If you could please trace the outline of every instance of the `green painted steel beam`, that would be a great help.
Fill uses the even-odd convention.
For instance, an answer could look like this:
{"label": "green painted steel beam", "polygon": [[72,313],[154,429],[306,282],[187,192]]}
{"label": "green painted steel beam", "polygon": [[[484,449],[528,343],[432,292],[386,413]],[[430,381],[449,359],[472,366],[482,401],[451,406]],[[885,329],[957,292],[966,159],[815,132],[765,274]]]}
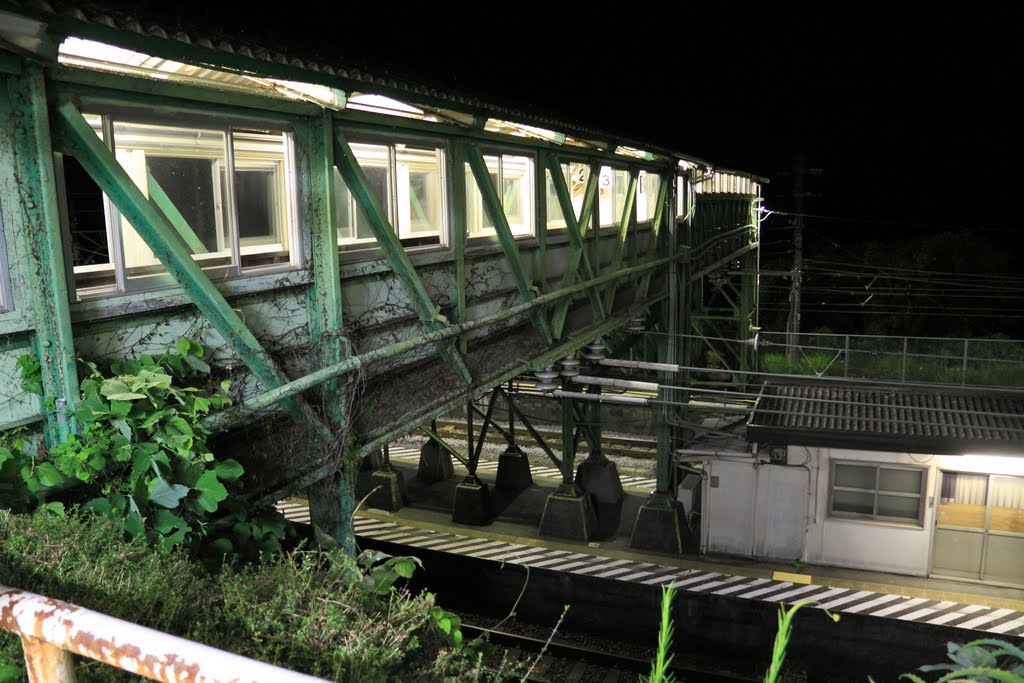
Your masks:
{"label": "green painted steel beam", "polygon": [[[629,228],[632,222],[638,178],[638,171],[631,171],[627,189],[624,207],[618,223],[614,254],[611,269],[614,273],[621,268],[628,235]],[[609,285],[606,294],[606,300],[605,305],[607,310],[612,310],[618,282],[614,282]]]}
{"label": "green painted steel beam", "polygon": [[[594,273],[585,249],[581,227],[585,230],[589,221],[597,188],[597,175],[592,167],[585,190],[584,199],[580,218],[576,216],[558,158],[549,154],[546,159],[548,172],[552,178],[557,199],[566,224],[566,228],[570,238],[570,257],[563,275],[562,287],[571,285],[581,267],[584,279],[593,279]],[[553,333],[557,339],[561,335],[569,305],[568,301],[556,309],[552,325]],[[604,319],[606,315],[605,307],[597,291],[588,289],[587,294],[597,319]]]}
{"label": "green painted steel beam", "polygon": [[[334,172],[333,119],[327,110],[317,118],[300,121],[295,127],[299,165],[306,183],[302,222],[310,228],[313,286],[307,289],[307,305],[311,341],[319,352],[321,366],[326,367],[342,362],[349,352],[343,319],[343,302],[339,260]],[[346,551],[355,552],[352,522],[355,504],[356,461],[341,456],[338,460],[338,469],[309,486],[308,495],[312,522],[320,531],[337,540]],[[350,396],[348,378],[336,378],[321,385],[319,395],[324,414],[338,433],[344,435],[344,443],[337,445],[343,452],[354,440],[349,419]]]}
{"label": "green painted steel beam", "polygon": [[60,97],[74,97],[80,106],[114,99],[141,104],[161,103],[161,109],[180,106],[192,109],[201,104],[209,112],[237,113],[241,110],[259,112],[264,118],[269,112],[314,118],[318,116],[321,108],[318,104],[251,93],[240,92],[202,85],[179,83],[149,78],[140,78],[74,67],[56,66],[47,69],[47,77],[54,82],[56,94]]}
{"label": "green painted steel beam", "polygon": [[502,389],[501,392],[505,397],[510,409],[510,420],[512,415],[517,415],[529,434],[557,468],[561,471],[562,462],[560,458],[554,454],[553,450],[548,445],[540,433],[535,429],[530,421],[520,410],[515,404],[510,393]]}
{"label": "green painted steel beam", "polygon": [[[497,398],[500,392],[500,386],[496,386],[491,392],[487,410],[484,416],[484,420],[475,448],[472,452],[472,458],[471,463],[473,466],[469,473],[475,475],[477,465],[481,456],[487,433],[493,422],[493,412],[497,402]],[[471,400],[468,405],[469,410],[467,414],[467,419],[471,420],[474,406]]]}
{"label": "green painted steel beam", "polygon": [[[663,224],[667,222],[669,195],[668,190],[669,184],[663,180],[660,184],[657,206],[651,228],[652,232],[650,250],[657,254],[661,248],[660,238]],[[650,283],[653,273],[645,273],[640,282],[637,293],[637,299],[642,299],[646,297],[649,290]],[[667,251],[671,251],[674,247],[670,244]]]}
{"label": "green painted steel beam", "polygon": [[[504,429],[500,424],[492,420],[491,425],[494,429],[500,433],[510,445],[514,445],[514,434],[508,430]],[[472,405],[471,408],[475,415],[486,418],[486,413],[475,405]]]}
{"label": "green painted steel beam", "polygon": [[41,366],[42,384],[45,396],[67,406],[67,415],[61,408],[48,414],[43,431],[47,444],[54,447],[76,431],[73,409],[79,398],[79,390],[61,226],[53,161],[53,149],[47,103],[46,86],[42,70],[36,65],[27,64],[22,75],[10,77],[7,82],[9,96],[3,107],[8,112],[13,134],[15,174],[21,209],[24,213],[23,227],[28,247],[28,261],[23,268],[30,286],[30,298],[36,330],[36,353]]}
{"label": "green painted steel beam", "polygon": [[[466,189],[464,144],[459,141],[454,141],[452,147],[452,199],[449,217],[452,227],[450,247],[453,255],[452,277],[450,285],[451,297],[455,303],[454,312],[455,323],[465,323],[467,316],[466,274],[467,270],[466,245],[467,240],[465,212],[462,207],[466,207]],[[459,351],[464,354],[468,348],[466,337],[460,337],[458,344]]]}
{"label": "green painted steel beam", "polygon": [[158,182],[151,173],[147,173],[147,179],[150,201],[161,211],[168,222],[177,232],[192,254],[201,254],[209,252],[187,221],[177,208]]}
{"label": "green painted steel beam", "polygon": [[470,471],[470,461],[465,457],[459,451],[449,444],[439,435],[433,429],[423,426],[419,426],[418,429],[438,444]]}
{"label": "green painted steel beam", "polygon": [[[489,316],[446,327],[436,331],[425,333],[417,338],[394,343],[344,360],[334,365],[323,368],[246,401],[205,419],[203,425],[212,431],[224,429],[248,416],[315,387],[327,381],[377,362],[408,352],[426,344],[447,340],[474,330],[484,328],[527,312],[532,308],[548,304],[615,279],[627,277],[635,273],[659,268],[681,257],[675,256],[660,259],[644,265],[608,274],[563,290],[542,295],[531,301],[507,308]],[[563,344],[555,348],[567,348],[574,352],[585,344],[581,343],[575,346]],[[615,318],[610,330],[622,324],[623,318]],[[590,339],[602,335],[601,331],[595,331]],[[551,356],[551,362],[562,356]]]}
{"label": "green painted steel beam", "polygon": [[[474,145],[470,145],[465,148],[466,158],[482,196],[485,209],[492,222],[509,265],[515,283],[524,302],[530,301],[537,296],[523,268],[518,246],[509,226],[502,203],[489,173],[483,156],[479,148]],[[539,310],[533,309],[530,314],[531,320],[546,343],[551,343],[553,339],[546,320]]]}
{"label": "green painted steel beam", "polygon": [[[420,428],[421,424],[435,416],[449,412],[461,406],[472,393],[486,391],[538,366],[550,365],[567,354],[577,351],[596,337],[607,335],[625,323],[625,315],[617,315],[583,330],[578,331],[576,337],[558,344],[539,356],[517,364],[490,377],[477,381],[477,387],[455,391],[424,407],[416,416],[386,430],[368,435],[364,444],[356,453],[354,457],[359,458],[410,431]],[[251,499],[257,504],[276,502],[289,493],[323,477],[329,471],[330,465],[322,465],[306,472],[295,478],[288,486],[265,492]],[[640,305],[646,307],[656,304],[668,295],[662,293],[652,296]],[[521,421],[525,417],[518,412]]]}
{"label": "green painted steel beam", "polygon": [[[412,306],[420,320],[429,330],[436,331],[446,326],[448,322],[432,302],[416,270],[404,249],[386,213],[371,190],[363,172],[345,136],[340,131],[335,131],[334,138],[335,164],[343,179],[365,216],[388,263],[409,299]],[[456,371],[464,381],[471,382],[472,377],[461,356],[452,344],[441,344],[439,348],[440,353]]]}
{"label": "green painted steel beam", "polygon": [[562,479],[558,489],[558,493],[567,494],[574,491],[574,474],[573,467],[575,463],[576,447],[576,429],[573,399],[564,397],[559,400],[561,406],[562,462],[561,473]]}
{"label": "green painted steel beam", "polygon": [[[146,198],[72,103],[66,102],[57,107],[56,118],[62,149],[75,157],[170,273],[206,319],[221,335],[232,350],[267,389],[272,390],[288,383],[288,379],[195,261],[166,219]],[[309,404],[295,396],[283,404],[289,412],[304,421],[326,448],[338,439],[334,431]],[[333,460],[327,469],[331,472],[337,467]]]}

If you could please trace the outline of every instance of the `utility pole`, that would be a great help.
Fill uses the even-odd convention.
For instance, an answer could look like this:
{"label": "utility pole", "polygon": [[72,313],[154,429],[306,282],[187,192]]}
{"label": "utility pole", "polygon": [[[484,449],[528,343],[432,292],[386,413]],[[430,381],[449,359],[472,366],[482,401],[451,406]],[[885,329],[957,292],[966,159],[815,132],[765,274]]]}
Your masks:
{"label": "utility pole", "polygon": [[793,194],[794,218],[792,225],[794,232],[794,257],[791,278],[790,311],[787,327],[787,356],[791,367],[797,362],[799,341],[801,310],[801,290],[803,245],[804,181],[805,168],[803,153],[798,151],[795,156],[793,175]]}

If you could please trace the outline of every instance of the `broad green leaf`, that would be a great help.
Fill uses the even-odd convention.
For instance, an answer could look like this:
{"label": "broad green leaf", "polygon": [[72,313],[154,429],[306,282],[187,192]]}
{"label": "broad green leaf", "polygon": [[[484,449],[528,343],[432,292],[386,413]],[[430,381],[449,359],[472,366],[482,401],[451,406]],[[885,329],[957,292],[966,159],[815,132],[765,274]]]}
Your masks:
{"label": "broad green leaf", "polygon": [[80,422],[87,423],[95,422],[100,418],[110,414],[107,404],[97,395],[93,394],[84,399],[77,404],[76,417]]}
{"label": "broad green leaf", "polygon": [[415,570],[415,566],[409,558],[403,557],[398,557],[394,563],[393,568],[396,574],[401,577],[407,579],[412,577]]}
{"label": "broad green leaf", "polygon": [[47,461],[39,464],[35,472],[40,484],[46,487],[50,487],[58,485],[64,482],[65,478],[55,466]]}
{"label": "broad green leaf", "polygon": [[103,382],[101,390],[101,394],[111,400],[129,401],[137,399],[145,398],[144,394],[133,392],[125,382],[118,379],[108,379]]}
{"label": "broad green leaf", "polygon": [[127,421],[122,418],[111,420],[111,423],[124,438],[130,441],[132,437],[131,429]]}
{"label": "broad green leaf", "polygon": [[190,343],[188,339],[183,338],[176,341],[175,347],[178,353],[183,356],[188,354],[190,350]]}
{"label": "broad green leaf", "polygon": [[227,498],[227,491],[218,479],[216,472],[211,470],[204,473],[196,484],[195,489],[198,494],[197,501],[201,508],[208,512],[212,512],[216,511],[219,503]]}
{"label": "broad green leaf", "polygon": [[207,363],[196,356],[190,355],[184,357],[184,362],[194,370],[200,373],[206,374],[210,374],[210,367]]}
{"label": "broad green leaf", "polygon": [[61,517],[65,516],[65,507],[63,503],[58,501],[52,501],[41,506],[42,509]]}
{"label": "broad green leaf", "polygon": [[238,479],[244,472],[243,467],[236,461],[232,459],[226,459],[216,464],[214,470],[220,480],[227,482],[232,482]]}
{"label": "broad green leaf", "polygon": [[167,508],[173,508],[177,506],[182,498],[189,494],[190,488],[179,484],[168,484],[166,480],[161,477],[155,477],[149,483],[147,487],[150,501],[157,505]]}
{"label": "broad green leaf", "polygon": [[13,456],[10,450],[4,447],[0,447],[0,467],[9,460],[13,459]]}
{"label": "broad green leaf", "polygon": [[167,510],[156,510],[153,515],[152,520],[152,525],[155,530],[162,534],[166,534],[175,529],[187,528],[188,524],[184,519]]}
{"label": "broad green leaf", "polygon": [[125,532],[130,536],[134,538],[143,533],[143,519],[138,507],[133,498],[128,497],[129,509],[124,519],[123,526]]}
{"label": "broad green leaf", "polygon": [[203,357],[205,354],[205,349],[198,341],[189,339],[190,350],[190,354],[199,357]]}
{"label": "broad green leaf", "polygon": [[105,514],[110,513],[113,509],[110,502],[105,498],[101,497],[97,497],[85,503],[81,508],[84,511],[89,511],[98,514]]}
{"label": "broad green leaf", "polygon": [[110,406],[110,412],[114,415],[120,418],[126,417],[130,412],[132,407],[132,403],[128,401],[116,400],[112,400]]}

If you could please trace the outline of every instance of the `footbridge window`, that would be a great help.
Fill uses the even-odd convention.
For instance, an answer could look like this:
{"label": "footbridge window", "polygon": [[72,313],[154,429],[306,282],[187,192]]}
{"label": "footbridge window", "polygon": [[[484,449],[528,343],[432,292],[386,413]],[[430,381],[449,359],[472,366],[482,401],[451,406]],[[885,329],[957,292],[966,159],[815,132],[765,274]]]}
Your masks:
{"label": "footbridge window", "polygon": [[625,207],[629,181],[629,172],[623,169],[613,168],[606,165],[600,168],[599,185],[599,214],[601,227],[617,227]]}
{"label": "footbridge window", "polygon": [[[446,230],[445,165],[447,156],[443,147],[423,142],[366,141],[350,143],[352,150],[366,179],[369,191],[377,200],[405,247],[442,245]],[[366,214],[338,172],[335,168],[334,180],[339,241],[339,245],[374,246],[376,242]]]}
{"label": "footbridge window", "polygon": [[[114,154],[119,163],[165,219],[196,259],[212,276],[221,278],[292,267],[297,263],[297,229],[292,135],[287,131],[204,124],[194,126],[170,125],[103,115],[86,115],[86,119]],[[63,202],[70,235],[71,255],[77,296],[138,290],[171,284],[169,276],[152,251],[74,159],[65,157],[62,172],[64,176]]]}
{"label": "footbridge window", "polygon": [[835,516],[922,524],[924,492],[927,469],[918,467],[846,462],[833,462],[831,480],[830,515]]}
{"label": "footbridge window", "polygon": [[[585,196],[586,186],[590,176],[590,166],[585,163],[571,162],[560,164],[561,172],[566,184],[575,216],[578,220],[581,213]],[[566,222],[555,189],[554,181],[551,175],[550,171],[546,171],[546,225],[548,230],[566,229]]]}
{"label": "footbridge window", "polygon": [[[517,237],[529,237],[535,234],[535,159],[531,156],[504,154],[485,155],[484,159],[487,170],[501,200],[503,210],[512,234]],[[467,231],[470,238],[496,235],[494,224],[485,207],[481,193],[470,167],[466,163],[466,209]]]}
{"label": "footbridge window", "polygon": [[660,193],[661,178],[658,174],[650,172],[640,171],[636,191],[636,217],[638,223],[649,223],[653,221],[657,210],[659,191]]}

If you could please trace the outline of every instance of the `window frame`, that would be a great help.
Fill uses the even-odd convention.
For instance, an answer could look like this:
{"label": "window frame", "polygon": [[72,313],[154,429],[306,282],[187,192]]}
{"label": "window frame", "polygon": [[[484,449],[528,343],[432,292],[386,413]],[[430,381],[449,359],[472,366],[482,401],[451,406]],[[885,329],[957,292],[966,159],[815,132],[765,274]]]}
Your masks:
{"label": "window frame", "polygon": [[[926,493],[928,478],[928,468],[904,464],[869,462],[850,460],[830,460],[828,502],[828,516],[834,518],[860,520],[874,522],[906,524],[923,527],[926,508]],[[881,490],[880,483],[882,470],[912,471],[921,474],[920,488],[917,493]],[[836,485],[836,466],[850,466],[874,469],[874,487],[870,489]],[[891,516],[878,513],[878,500],[880,495],[907,498],[917,498],[917,518]],[[868,513],[834,510],[836,490],[872,494],[872,513]]]}
{"label": "window frame", "polygon": [[[595,199],[596,207],[593,218],[596,223],[597,231],[615,231],[619,229],[620,221],[622,217],[621,210],[616,211],[615,179],[617,171],[626,175],[626,191],[628,195],[628,185],[633,172],[632,167],[621,165],[616,165],[608,161],[602,161],[599,165],[597,195]],[[605,214],[601,209],[601,193],[600,176],[605,168],[610,169],[612,176],[610,199],[612,214],[610,222],[606,222]],[[630,209],[629,226],[636,225],[636,192]]]}
{"label": "window frame", "polygon": [[[530,211],[523,210],[524,219],[529,218],[531,223],[527,231],[517,233],[510,223],[509,227],[515,240],[536,240],[541,229],[546,230],[546,216],[540,217],[539,183],[538,178],[542,175],[539,156],[536,149],[489,145],[479,147],[480,154],[486,164],[486,157],[498,157],[498,184],[495,188],[501,199],[503,194],[504,176],[503,170],[504,166],[503,156],[528,158],[531,165],[531,182],[521,184],[530,191]],[[482,194],[468,161],[464,163],[465,201],[464,206],[459,208],[463,213],[465,236],[468,245],[474,246],[498,242],[496,227],[483,227],[484,232],[473,234],[470,230],[470,211],[479,211],[481,227],[489,219]],[[470,191],[471,187],[475,188],[475,193]],[[470,203],[479,201],[471,207]]]}
{"label": "window frame", "polygon": [[[410,253],[450,249],[451,204],[452,200],[451,175],[452,153],[450,140],[444,137],[416,134],[412,132],[400,131],[396,134],[352,130],[336,125],[335,129],[341,131],[351,145],[373,145],[387,148],[387,204],[383,206],[392,228],[400,241],[418,239],[414,234],[402,236],[403,228],[398,222],[399,213],[398,144],[421,148],[429,147],[440,151],[440,205],[439,213],[442,223],[437,227],[438,243],[410,245],[402,244],[404,250]],[[380,246],[376,238],[352,238],[347,241],[342,241],[340,225],[338,225],[338,247],[342,256],[356,254],[360,256],[379,256]],[[360,209],[351,190],[347,190],[351,220],[356,222]],[[339,203],[343,199],[335,192],[335,201]],[[339,173],[335,167],[332,174],[332,180]],[[360,168],[365,172],[365,168],[360,163]]]}
{"label": "window frame", "polygon": [[[637,186],[634,198],[633,217],[633,222],[637,227],[650,228],[653,224],[658,205],[657,198],[664,180],[660,171],[654,171],[640,167],[637,171]],[[647,176],[657,178],[657,186],[654,193],[653,205],[648,198],[649,190],[645,188]],[[650,212],[648,216],[640,221],[640,208],[641,196],[645,204],[645,213]]]}
{"label": "window frame", "polygon": [[[225,240],[233,262],[224,265],[204,266],[202,258],[196,260],[206,275],[213,281],[236,280],[299,270],[305,267],[305,251],[299,217],[303,195],[299,175],[297,134],[290,121],[282,119],[255,119],[247,116],[187,114],[169,110],[164,114],[113,105],[91,107],[82,114],[88,117],[100,117],[103,145],[116,157],[116,139],[113,133],[115,123],[145,126],[149,125],[182,130],[202,130],[223,132],[224,157],[223,179],[215,171],[211,177],[219,195],[214,197],[215,203],[224,203]],[[57,165],[61,227],[67,249],[68,288],[74,302],[101,299],[175,287],[177,283],[161,263],[157,266],[162,272],[129,277],[120,212],[105,192],[100,192],[107,238],[108,259],[106,263],[76,266],[70,253],[72,241],[71,221],[64,177],[64,155],[59,155]],[[242,237],[239,222],[239,209],[234,176],[238,169],[235,159],[235,132],[266,132],[282,136],[283,160],[271,162],[283,176],[283,191],[279,191],[276,200],[285,204],[278,209],[280,224],[277,243],[266,238]],[[288,262],[266,264],[244,265],[243,257],[267,252],[265,247],[271,243],[288,249]],[[113,271],[113,283],[85,287],[78,286],[77,273]],[[183,156],[150,154],[157,158],[208,158],[203,155]],[[217,162],[221,157],[208,157]]]}
{"label": "window frame", "polygon": [[[544,227],[549,239],[553,237],[557,239],[563,236],[568,240],[567,226],[559,204],[556,197],[548,197],[550,169],[545,167],[543,175],[540,179],[541,187],[545,195],[545,213],[543,217]],[[581,208],[575,217],[578,222],[586,196],[585,192],[586,184],[592,171],[592,160],[568,156],[558,158],[558,167],[566,171],[571,175],[572,166],[583,166],[587,171],[587,179],[584,183],[584,194],[581,200]],[[556,221],[563,224],[551,226],[550,214],[552,206],[557,216]],[[571,203],[573,198],[571,178],[566,180],[563,173]],[[587,226],[580,226],[586,232],[591,226]],[[595,203],[597,198],[595,192]]]}

